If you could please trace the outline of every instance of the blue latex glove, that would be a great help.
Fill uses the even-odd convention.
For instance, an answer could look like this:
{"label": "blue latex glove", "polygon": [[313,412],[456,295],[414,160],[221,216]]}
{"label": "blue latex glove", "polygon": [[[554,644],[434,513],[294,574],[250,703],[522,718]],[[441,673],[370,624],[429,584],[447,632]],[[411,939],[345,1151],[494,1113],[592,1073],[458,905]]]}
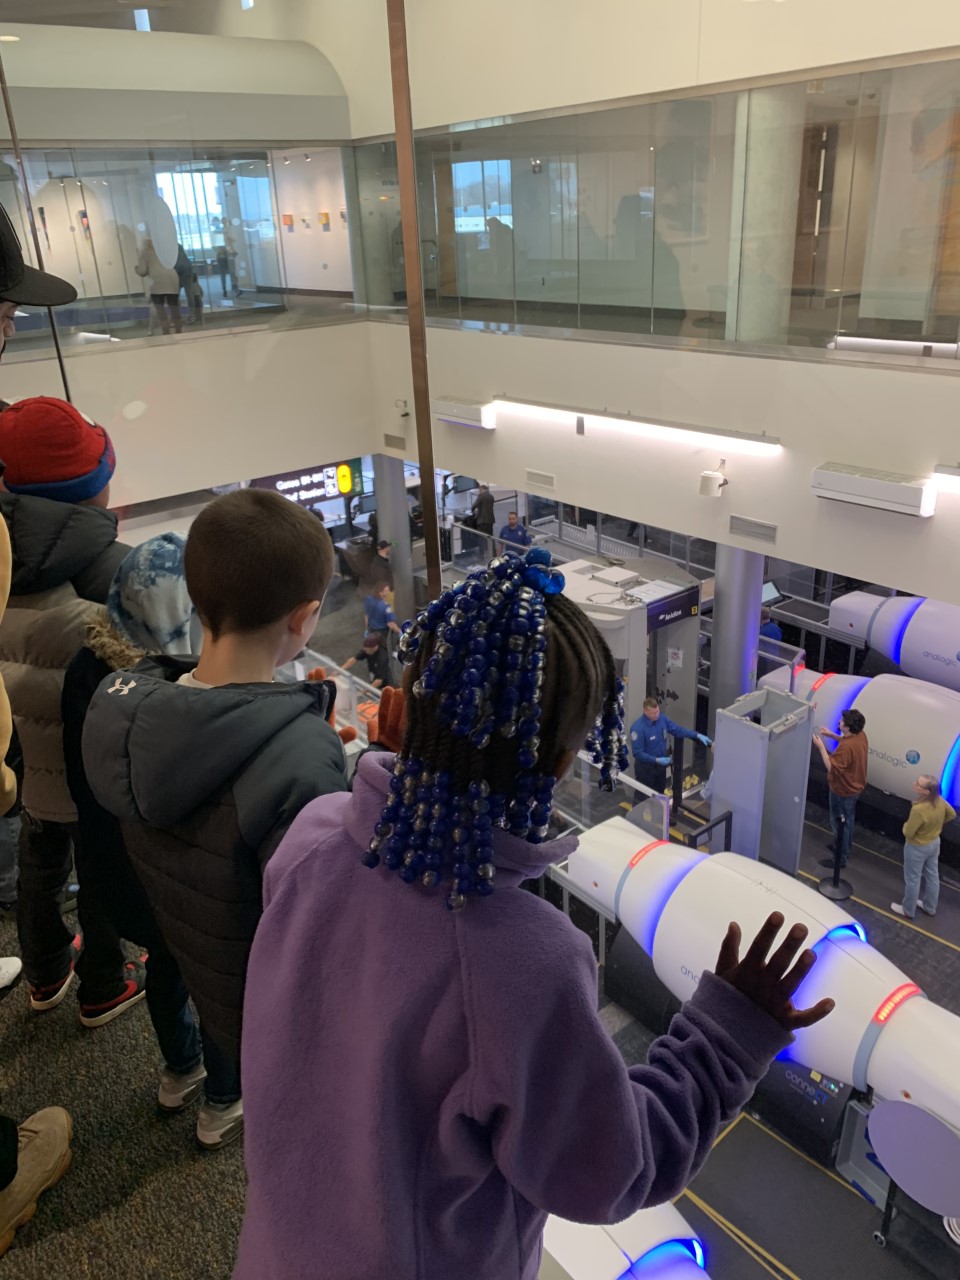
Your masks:
{"label": "blue latex glove", "polygon": [[712,744],[711,739],[707,736],[703,734],[698,734],[697,737],[700,742],[706,747],[710,747]]}
{"label": "blue latex glove", "polygon": [[656,763],[662,766],[666,766],[670,764],[670,756],[661,756],[663,757],[658,757]]}

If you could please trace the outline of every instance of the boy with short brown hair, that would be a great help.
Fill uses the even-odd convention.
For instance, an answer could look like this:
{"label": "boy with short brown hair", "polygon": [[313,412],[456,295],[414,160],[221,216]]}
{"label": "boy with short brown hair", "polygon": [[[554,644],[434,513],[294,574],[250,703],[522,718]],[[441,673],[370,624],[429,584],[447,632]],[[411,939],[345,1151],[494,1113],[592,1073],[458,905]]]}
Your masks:
{"label": "boy with short brown hair", "polygon": [[151,658],[104,681],[90,705],[84,726],[83,758],[91,788],[101,804],[120,819],[128,851],[150,899],[154,914],[198,1010],[205,1060],[183,1076],[164,1070],[157,1099],[166,1110],[178,1110],[206,1089],[197,1127],[197,1139],[207,1148],[220,1148],[242,1132],[239,1048],[246,965],[261,910],[261,872],[302,806],[320,795],[347,789],[343,744],[327,721],[331,698],[330,685],[273,683],[274,670],[290,661],[310,642],[333,571],[334,557],[329,535],[311,514],[274,494],[252,489],[227,494],[213,502],[194,521],[184,555],[186,583],[204,631],[200,659]]}

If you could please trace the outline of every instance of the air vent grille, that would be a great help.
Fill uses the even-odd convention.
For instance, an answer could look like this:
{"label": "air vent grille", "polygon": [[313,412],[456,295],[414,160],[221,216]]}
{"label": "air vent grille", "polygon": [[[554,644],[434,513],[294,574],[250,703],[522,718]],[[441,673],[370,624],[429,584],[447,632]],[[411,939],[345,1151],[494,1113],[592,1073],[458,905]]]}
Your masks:
{"label": "air vent grille", "polygon": [[556,476],[551,474],[536,470],[526,469],[526,482],[539,488],[554,490],[556,485]]}
{"label": "air vent grille", "polygon": [[729,532],[742,537],[751,538],[769,544],[776,544],[778,527],[772,524],[736,515],[731,515],[729,525]]}
{"label": "air vent grille", "polygon": [[384,433],[384,445],[389,448],[396,450],[403,451],[406,449],[406,436]]}

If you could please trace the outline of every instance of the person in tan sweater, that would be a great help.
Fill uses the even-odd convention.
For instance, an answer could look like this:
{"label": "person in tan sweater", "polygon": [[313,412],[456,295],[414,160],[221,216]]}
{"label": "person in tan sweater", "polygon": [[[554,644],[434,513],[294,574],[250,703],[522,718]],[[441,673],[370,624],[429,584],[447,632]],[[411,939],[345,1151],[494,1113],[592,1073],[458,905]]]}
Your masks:
{"label": "person in tan sweater", "polygon": [[902,829],[905,838],[904,853],[904,869],[905,889],[902,903],[891,903],[891,909],[895,914],[910,919],[914,917],[917,906],[928,915],[935,916],[939,897],[939,880],[938,863],[943,826],[957,818],[956,810],[942,797],[939,781],[931,775],[922,774],[915,781],[913,789],[917,798]]}

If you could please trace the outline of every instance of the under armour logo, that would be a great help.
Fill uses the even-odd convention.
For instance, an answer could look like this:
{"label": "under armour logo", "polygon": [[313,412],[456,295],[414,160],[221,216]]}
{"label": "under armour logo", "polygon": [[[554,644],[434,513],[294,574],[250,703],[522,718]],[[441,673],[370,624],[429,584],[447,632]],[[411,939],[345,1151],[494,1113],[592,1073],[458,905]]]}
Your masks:
{"label": "under armour logo", "polygon": [[136,687],[137,681],[131,680],[128,685],[124,685],[122,677],[118,675],[115,683],[107,692],[111,694],[118,693],[122,696],[126,696],[132,689]]}

